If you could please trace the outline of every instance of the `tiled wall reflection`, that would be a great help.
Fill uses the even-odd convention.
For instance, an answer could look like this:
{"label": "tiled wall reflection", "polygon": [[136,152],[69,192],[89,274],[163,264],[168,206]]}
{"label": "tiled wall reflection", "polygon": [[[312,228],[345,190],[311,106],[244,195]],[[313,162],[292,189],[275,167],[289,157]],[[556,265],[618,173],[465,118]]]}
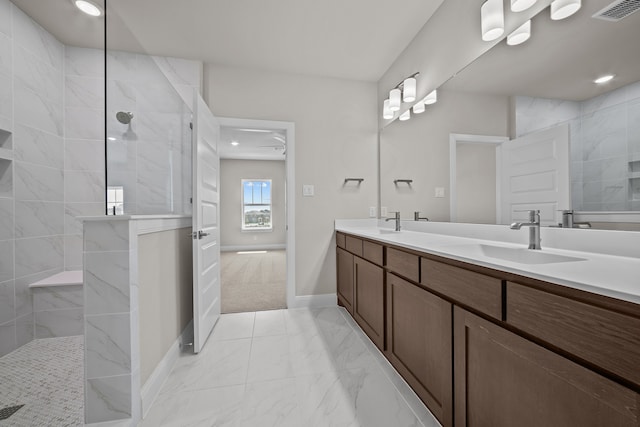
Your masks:
{"label": "tiled wall reflection", "polygon": [[570,123],[572,209],[586,211],[615,211],[640,210],[640,193],[639,189],[640,173],[634,172],[633,165],[640,160],[640,81],[582,102],[567,101],[522,97],[516,97],[516,132],[518,136],[566,122]]}

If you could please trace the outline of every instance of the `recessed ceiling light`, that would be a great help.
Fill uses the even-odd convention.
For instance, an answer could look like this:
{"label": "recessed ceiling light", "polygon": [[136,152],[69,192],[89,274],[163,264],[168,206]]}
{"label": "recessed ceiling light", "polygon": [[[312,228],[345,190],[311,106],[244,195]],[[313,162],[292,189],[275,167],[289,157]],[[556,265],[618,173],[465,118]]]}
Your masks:
{"label": "recessed ceiling light", "polygon": [[236,141],[232,141],[231,144],[231,145],[236,146],[240,145],[238,144],[240,143]]}
{"label": "recessed ceiling light", "polygon": [[110,141],[116,141],[116,138],[114,137],[108,137],[107,139]]}
{"label": "recessed ceiling light", "polygon": [[103,13],[102,9],[99,6],[92,2],[87,0],[75,0],[74,3],[77,8],[86,14],[96,17],[101,16]]}
{"label": "recessed ceiling light", "polygon": [[594,83],[599,84],[603,84],[608,82],[614,78],[614,75],[610,74],[611,75],[606,75],[598,78],[594,80]]}

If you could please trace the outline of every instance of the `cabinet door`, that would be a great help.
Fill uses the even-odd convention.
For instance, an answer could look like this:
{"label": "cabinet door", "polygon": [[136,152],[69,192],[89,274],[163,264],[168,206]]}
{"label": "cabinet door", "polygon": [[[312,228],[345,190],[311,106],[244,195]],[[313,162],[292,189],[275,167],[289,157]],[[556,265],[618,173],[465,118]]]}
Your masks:
{"label": "cabinet door", "polygon": [[380,350],[384,351],[384,269],[372,263],[358,257],[354,257],[354,270],[355,298],[353,314],[354,318],[365,332]]}
{"label": "cabinet door", "polygon": [[529,427],[608,426],[638,426],[638,408],[640,399],[638,394],[581,366],[519,336],[462,309],[454,307],[455,411],[455,426]]}
{"label": "cabinet door", "polygon": [[387,330],[388,348],[387,355],[392,364],[405,379],[444,427],[451,426],[453,417],[452,400],[452,385],[453,381],[452,364],[452,304],[419,287],[392,274],[387,274]]}
{"label": "cabinet door", "polygon": [[353,262],[354,256],[350,253],[338,247],[337,250],[337,286],[338,302],[342,305],[353,315],[354,285],[354,271]]}

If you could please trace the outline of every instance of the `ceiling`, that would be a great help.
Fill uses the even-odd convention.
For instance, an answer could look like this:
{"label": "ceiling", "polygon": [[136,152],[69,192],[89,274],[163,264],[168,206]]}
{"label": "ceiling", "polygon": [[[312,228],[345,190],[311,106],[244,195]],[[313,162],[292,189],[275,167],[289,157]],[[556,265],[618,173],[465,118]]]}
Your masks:
{"label": "ceiling", "polygon": [[[265,160],[285,160],[285,151],[286,147],[285,132],[281,131],[239,128],[222,126],[220,132],[219,153],[221,159]],[[232,145],[232,142],[237,142],[237,145]]]}
{"label": "ceiling", "polygon": [[[520,46],[509,46],[503,41],[468,66],[445,84],[443,89],[505,95],[520,95],[545,98],[582,101],[625,85],[640,80],[640,10],[618,22],[612,22],[591,18],[594,14],[610,4],[614,0],[592,0],[582,2],[582,8],[573,16],[563,21],[550,21],[548,8],[544,10],[532,20],[532,38]],[[616,74],[614,80],[604,86],[592,83],[595,78],[608,73]]]}
{"label": "ceiling", "polygon": [[[199,60],[210,63],[299,74],[377,82],[384,73],[437,9],[444,0],[272,0],[268,1],[252,0],[108,0],[108,48]],[[84,47],[102,47],[102,20],[90,20],[75,9],[70,0],[11,0],[19,7],[65,44]]]}

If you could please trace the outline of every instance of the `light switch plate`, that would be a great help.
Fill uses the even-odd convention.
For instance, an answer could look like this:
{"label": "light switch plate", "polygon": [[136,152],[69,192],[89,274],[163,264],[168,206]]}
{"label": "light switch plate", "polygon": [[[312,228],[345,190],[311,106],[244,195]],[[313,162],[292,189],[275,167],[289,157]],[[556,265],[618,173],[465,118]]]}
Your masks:
{"label": "light switch plate", "polygon": [[381,209],[381,216],[382,218],[386,218],[387,216],[387,208],[386,206],[382,206]]}
{"label": "light switch plate", "polygon": [[445,191],[444,187],[436,187],[435,190],[435,197],[438,198],[444,198],[445,196]]}
{"label": "light switch plate", "polygon": [[369,210],[369,217],[371,218],[375,218],[376,216],[376,207],[370,207]]}
{"label": "light switch plate", "polygon": [[303,196],[306,197],[310,197],[314,196],[314,185],[303,184]]}

